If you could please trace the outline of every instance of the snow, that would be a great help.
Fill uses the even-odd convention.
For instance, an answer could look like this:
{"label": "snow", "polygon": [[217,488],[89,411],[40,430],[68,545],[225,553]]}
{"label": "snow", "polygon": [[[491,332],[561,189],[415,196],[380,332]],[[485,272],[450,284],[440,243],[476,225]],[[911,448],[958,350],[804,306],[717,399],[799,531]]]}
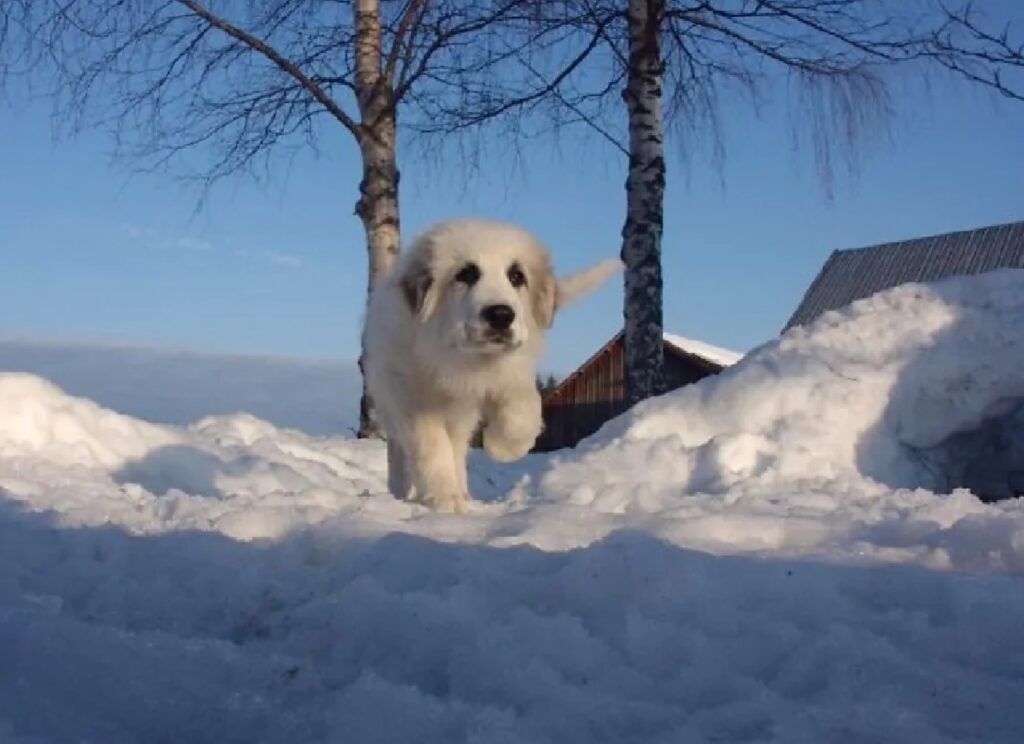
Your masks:
{"label": "snow", "polygon": [[666,332],[662,334],[665,341],[684,351],[701,357],[724,367],[733,365],[742,358],[743,354],[701,341]]}
{"label": "snow", "polygon": [[362,386],[355,363],[265,356],[214,354],[194,351],[36,338],[0,338],[0,370],[27,372],[46,378],[72,394],[90,399],[104,406],[149,421],[184,425],[206,415],[246,412],[283,427],[296,427],[315,434],[349,434],[358,424],[358,396]]}
{"label": "snow", "polygon": [[1024,727],[1024,584],[1024,504],[1020,498],[986,503],[966,489],[976,471],[1013,491],[1022,465],[1020,403],[1024,396],[1024,277],[1008,270],[973,278],[901,287],[828,315],[750,353],[721,374],[636,407],[575,449],[498,466],[475,452],[470,465],[474,507],[464,516],[439,515],[386,496],[381,444],[282,428],[247,413],[205,416],[187,425],[156,424],[110,410],[30,373],[0,373],[0,742],[383,742],[1017,742]]}

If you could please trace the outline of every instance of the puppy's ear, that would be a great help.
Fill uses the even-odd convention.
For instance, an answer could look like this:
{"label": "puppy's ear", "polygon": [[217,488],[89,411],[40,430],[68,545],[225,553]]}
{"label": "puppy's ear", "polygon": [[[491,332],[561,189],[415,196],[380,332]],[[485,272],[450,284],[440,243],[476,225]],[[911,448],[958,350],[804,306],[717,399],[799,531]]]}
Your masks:
{"label": "puppy's ear", "polygon": [[422,319],[428,318],[434,307],[435,284],[435,279],[428,264],[423,256],[417,256],[406,268],[399,281],[400,287],[412,313]]}
{"label": "puppy's ear", "polygon": [[533,316],[538,326],[546,329],[552,325],[556,307],[557,289],[557,283],[552,268],[546,260],[532,278],[530,288],[531,308]]}

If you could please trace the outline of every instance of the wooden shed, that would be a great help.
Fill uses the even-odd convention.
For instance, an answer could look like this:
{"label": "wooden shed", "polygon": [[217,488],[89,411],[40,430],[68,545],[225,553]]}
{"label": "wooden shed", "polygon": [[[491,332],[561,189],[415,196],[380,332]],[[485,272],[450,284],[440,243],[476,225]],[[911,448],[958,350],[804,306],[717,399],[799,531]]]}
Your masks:
{"label": "wooden shed", "polygon": [[[544,430],[537,442],[534,451],[550,451],[572,446],[599,429],[602,424],[625,411],[623,333],[620,331],[574,372],[543,397]],[[741,355],[724,349],[671,334],[665,334],[664,343],[666,384],[670,391],[719,372],[739,359]]]}

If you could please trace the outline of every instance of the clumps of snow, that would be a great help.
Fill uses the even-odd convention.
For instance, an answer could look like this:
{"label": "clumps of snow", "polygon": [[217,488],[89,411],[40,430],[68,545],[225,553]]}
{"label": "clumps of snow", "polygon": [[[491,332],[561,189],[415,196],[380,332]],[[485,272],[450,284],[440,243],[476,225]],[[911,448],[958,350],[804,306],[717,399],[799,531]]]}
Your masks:
{"label": "clumps of snow", "polygon": [[282,429],[248,414],[205,417],[188,426],[157,426],[100,407],[30,375],[0,373],[0,740],[136,742],[159,734],[170,741],[532,742],[835,741],[1016,742],[1024,725],[1024,646],[1019,641],[1024,608],[1024,499],[985,503],[964,487],[979,474],[1012,490],[1020,463],[1020,401],[1024,400],[1024,272],[1001,273],[893,290],[831,314],[755,351],[718,376],[638,406],[574,450],[498,466],[474,452],[470,479],[477,501],[466,516],[440,515],[387,496],[382,444]]}
{"label": "clumps of snow", "polygon": [[742,358],[743,354],[698,340],[665,332],[663,335],[664,341],[669,343],[683,351],[703,358],[723,367],[731,366]]}

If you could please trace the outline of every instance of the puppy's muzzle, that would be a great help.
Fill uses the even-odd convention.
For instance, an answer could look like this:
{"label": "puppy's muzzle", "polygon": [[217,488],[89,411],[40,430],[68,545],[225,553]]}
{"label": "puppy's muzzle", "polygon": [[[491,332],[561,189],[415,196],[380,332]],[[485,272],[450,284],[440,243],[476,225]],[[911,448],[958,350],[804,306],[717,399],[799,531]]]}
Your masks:
{"label": "puppy's muzzle", "polygon": [[479,314],[486,325],[485,337],[489,342],[506,345],[510,343],[513,337],[512,326],[516,316],[514,309],[506,304],[495,304],[484,307]]}
{"label": "puppy's muzzle", "polygon": [[515,319],[515,312],[511,306],[503,304],[485,306],[481,312],[481,317],[487,324],[491,330],[499,332],[507,332]]}

